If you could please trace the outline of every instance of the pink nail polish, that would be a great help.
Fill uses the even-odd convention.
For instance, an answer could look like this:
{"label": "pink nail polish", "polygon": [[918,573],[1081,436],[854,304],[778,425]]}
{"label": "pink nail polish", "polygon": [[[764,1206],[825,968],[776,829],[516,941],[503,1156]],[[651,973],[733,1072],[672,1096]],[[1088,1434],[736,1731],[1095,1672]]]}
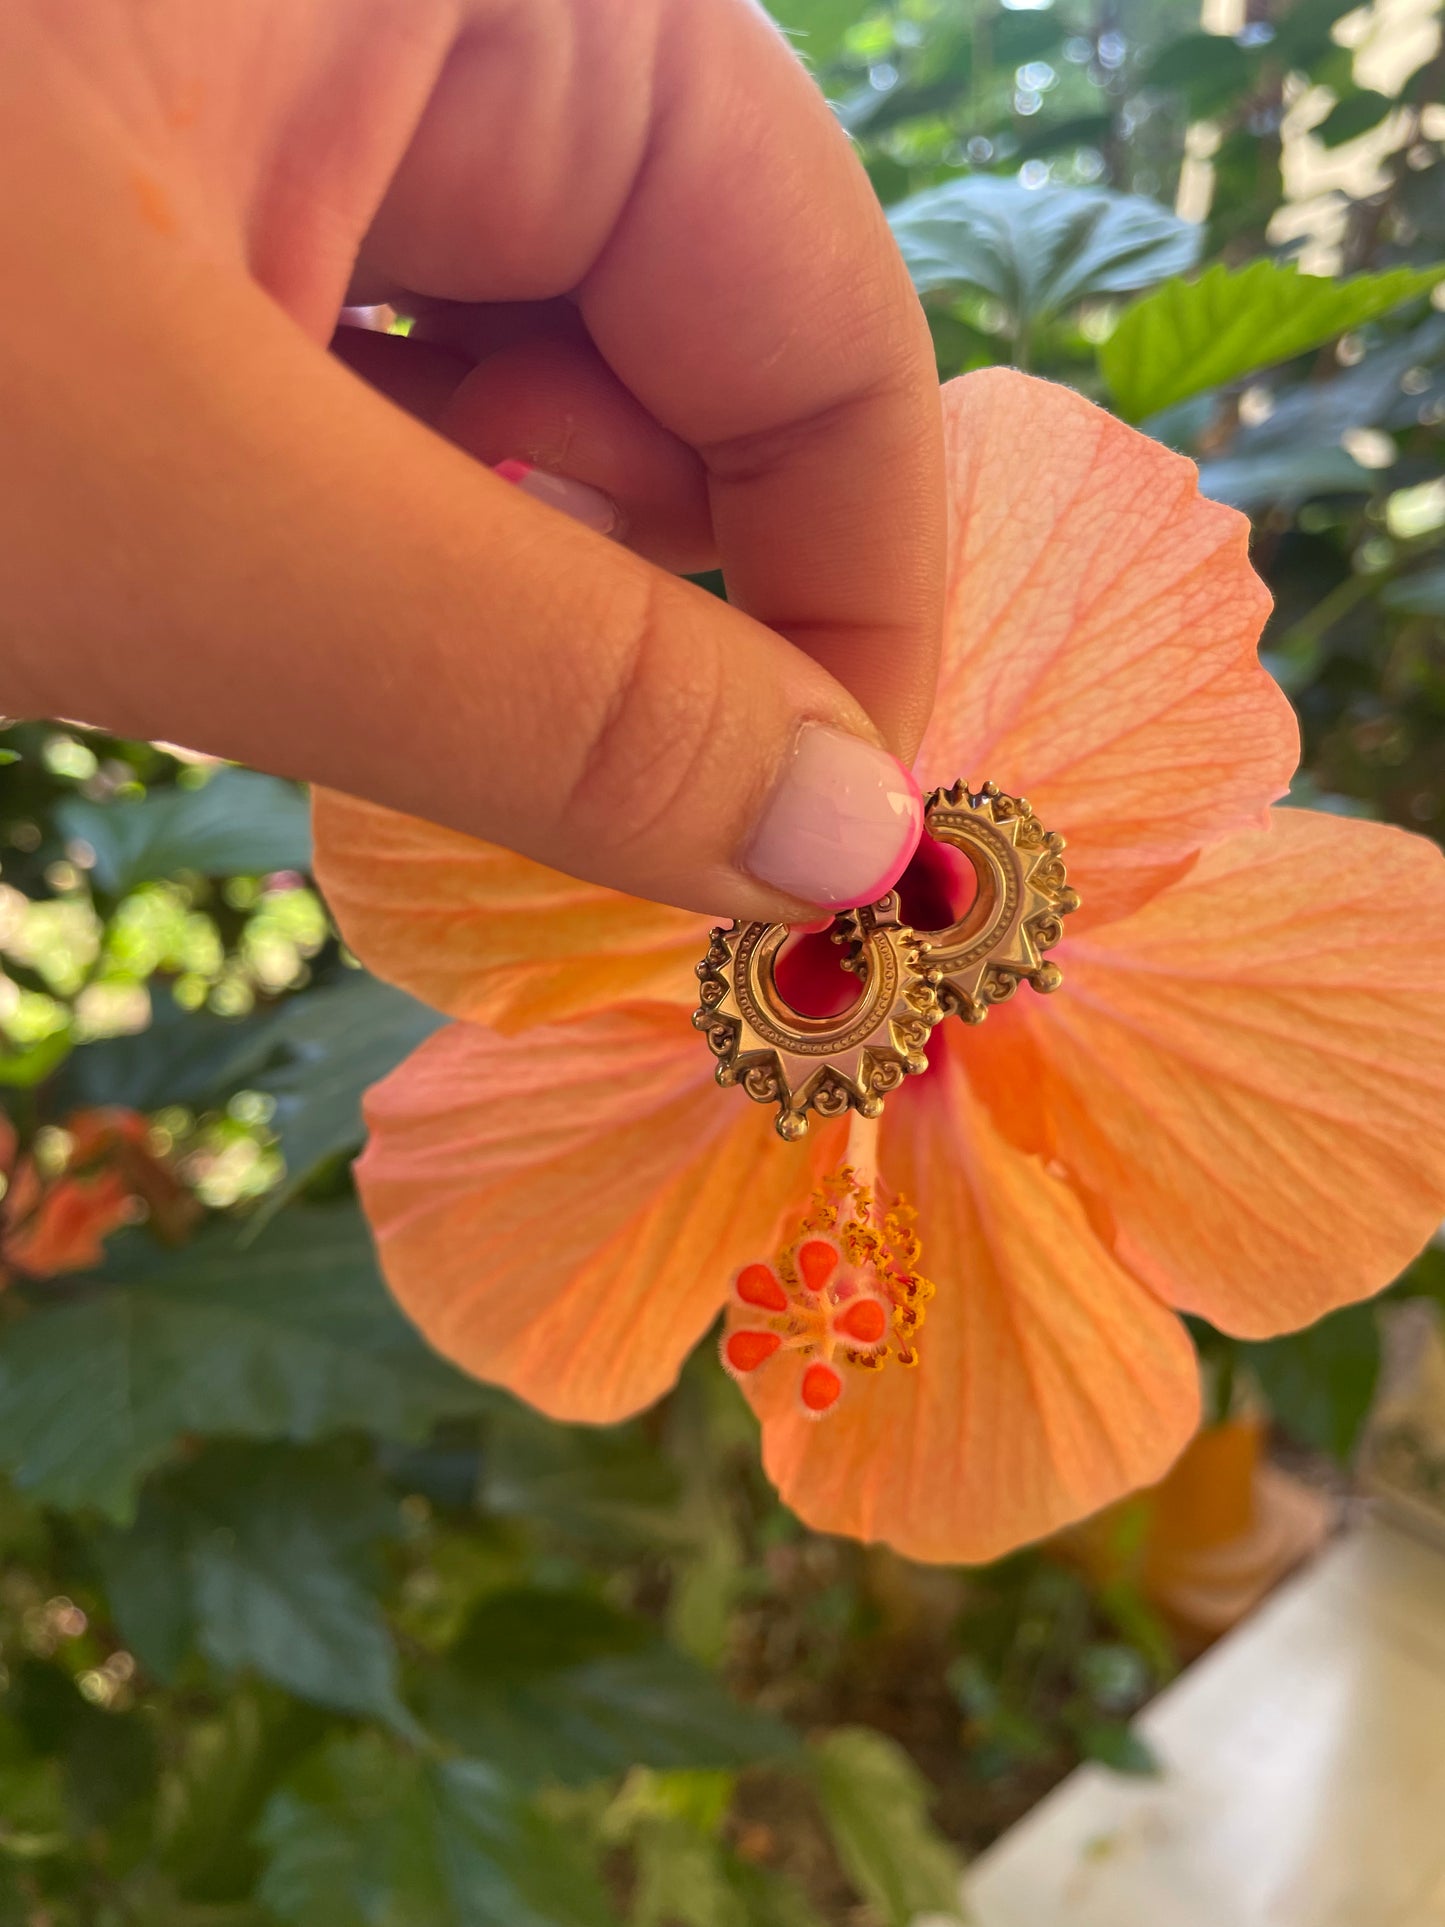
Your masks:
{"label": "pink nail polish", "polygon": [[886,751],[824,724],[805,724],[758,823],[742,861],[751,875],[804,902],[841,907],[872,901],[897,882],[917,846],[922,826],[922,800],[913,775]]}
{"label": "pink nail polish", "polygon": [[600,534],[613,535],[618,531],[621,519],[616,505],[609,496],[592,486],[570,478],[557,476],[524,461],[509,459],[495,465],[493,472],[530,496]]}

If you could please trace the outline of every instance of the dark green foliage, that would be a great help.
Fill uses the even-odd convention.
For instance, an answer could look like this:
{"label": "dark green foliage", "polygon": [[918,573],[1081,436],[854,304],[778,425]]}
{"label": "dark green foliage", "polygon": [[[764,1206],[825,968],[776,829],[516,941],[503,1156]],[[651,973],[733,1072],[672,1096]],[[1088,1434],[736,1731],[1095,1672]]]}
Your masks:
{"label": "dark green foliage", "polygon": [[1294,1439],[1344,1462],[1351,1457],[1373,1402],[1380,1368],[1380,1345],[1377,1313],[1372,1305],[1349,1306],[1326,1317],[1306,1331],[1290,1337],[1242,1346],[1243,1359],[1259,1384],[1280,1427]]}
{"label": "dark green foliage", "polygon": [[57,825],[64,838],[84,841],[94,853],[93,873],[99,888],[118,896],[145,882],[166,879],[187,871],[218,877],[289,870],[304,871],[310,863],[309,811],[296,786],[251,771],[224,769],[199,788],[160,789],[142,799],[101,806],[78,797],[66,800],[56,811]]}
{"label": "dark green foliage", "polygon": [[377,1546],[398,1533],[397,1509],[372,1471],[340,1454],[279,1448],[220,1446],[204,1453],[197,1462],[148,1487],[133,1528],[100,1541],[100,1560],[118,1632],[145,1665],[162,1680],[173,1681],[193,1647],[227,1675],[250,1670],[305,1699],[343,1711],[372,1715],[409,1733],[415,1730],[398,1697],[396,1653],[379,1604]]}
{"label": "dark green foliage", "polygon": [[287,1183],[276,1193],[276,1207],[297,1191],[329,1160],[358,1150],[364,1137],[361,1096],[438,1027],[443,1019],[410,997],[361,971],[347,971],[311,996],[290,1000],[261,1027],[261,1045],[281,1060],[254,1079],[254,1087],[276,1100],[272,1122],[287,1169]]}
{"label": "dark green foliage", "polygon": [[479,1603],[443,1668],[430,1677],[424,1711],[432,1729],[472,1756],[492,1760],[518,1782],[583,1784],[638,1765],[664,1769],[731,1767],[788,1755],[797,1743],[786,1727],[734,1702],[711,1673],[671,1648],[646,1621],[619,1614],[587,1594],[520,1589],[492,1594]]}
{"label": "dark green foliage", "polygon": [[377,1734],[334,1739],[304,1764],[268,1805],[259,1836],[269,1860],[258,1895],[279,1919],[303,1927],[548,1927],[606,1927],[615,1919],[595,1873],[564,1830],[531,1806],[491,1766],[472,1760],[433,1762],[399,1756]]}
{"label": "dark green foliage", "polygon": [[420,1438],[438,1419],[483,1408],[488,1395],[438,1360],[402,1321],[380,1283],[363,1220],[351,1203],[288,1213],[255,1242],[240,1240],[235,1225],[219,1221],[183,1251],[162,1253],[141,1236],[119,1242],[93,1292],[61,1307],[20,1320],[0,1336],[0,1460],[22,1488],[55,1505],[129,1517],[140,1479],[190,1434],[310,1440],[350,1426],[401,1439]]}

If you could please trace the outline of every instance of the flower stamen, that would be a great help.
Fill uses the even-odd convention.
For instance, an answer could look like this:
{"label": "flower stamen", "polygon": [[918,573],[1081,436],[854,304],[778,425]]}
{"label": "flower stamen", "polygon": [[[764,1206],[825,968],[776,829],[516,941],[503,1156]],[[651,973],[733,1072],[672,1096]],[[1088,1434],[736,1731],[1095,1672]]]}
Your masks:
{"label": "flower stamen", "polygon": [[876,1124],[857,1118],[850,1129],[847,1161],[821,1179],[794,1237],[769,1265],[756,1261],[742,1268],[734,1281],[731,1312],[720,1352],[725,1369],[742,1379],[785,1353],[799,1360],[798,1400],[805,1415],[819,1419],[839,1404],[850,1372],[879,1370],[892,1360],[907,1367],[918,1363],[917,1335],[935,1287],[918,1271],[922,1253],[911,1206],[900,1196],[883,1205],[876,1167]]}

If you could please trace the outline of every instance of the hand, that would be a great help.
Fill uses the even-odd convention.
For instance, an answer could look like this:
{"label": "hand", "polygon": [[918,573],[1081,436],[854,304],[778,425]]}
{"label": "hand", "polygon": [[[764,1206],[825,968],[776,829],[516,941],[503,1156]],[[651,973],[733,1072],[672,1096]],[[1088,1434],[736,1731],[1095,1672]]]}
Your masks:
{"label": "hand", "polygon": [[[509,846],[570,873],[693,908],[771,917],[872,895],[909,854],[917,810],[905,771],[928,714],[940,617],[943,507],[937,388],[927,331],[863,172],[791,49],[750,0],[206,0],[9,0],[0,17],[0,248],[9,287],[1,314],[0,707],[172,740],[365,796]],[[344,303],[395,298],[419,317],[415,339],[351,334],[335,357],[325,349]],[[548,475],[602,492],[571,497],[614,541],[550,506]],[[722,561],[735,607],[676,579]],[[537,465],[520,488],[487,469],[505,458]]]}

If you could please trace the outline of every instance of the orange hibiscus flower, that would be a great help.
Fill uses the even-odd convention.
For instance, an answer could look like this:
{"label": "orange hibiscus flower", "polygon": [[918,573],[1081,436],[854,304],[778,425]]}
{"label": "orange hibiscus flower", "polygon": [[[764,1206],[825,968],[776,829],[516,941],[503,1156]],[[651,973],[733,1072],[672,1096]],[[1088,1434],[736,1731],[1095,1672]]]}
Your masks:
{"label": "orange hibiscus flower", "polygon": [[[946,388],[953,504],[951,616],[935,717],[918,762],[924,783],[994,779],[1067,837],[1069,877],[1084,899],[1057,951],[1065,984],[1048,1000],[1023,993],[973,1029],[952,1018],[931,1036],[930,1069],[894,1092],[877,1126],[818,1121],[802,1143],[779,1143],[769,1112],[713,1085],[713,1062],[689,1023],[703,921],[561,877],[503,852],[333,794],[317,797],[318,871],[348,940],[372,968],[457,1017],[371,1094],[359,1184],[392,1289],[425,1333],[461,1365],[564,1420],[616,1421],[656,1400],[731,1296],[734,1332],[816,1329],[816,1347],[731,1346],[762,1420],[765,1465],[787,1503],[812,1527],[885,1542],[920,1560],[984,1561],[1160,1477],[1198,1423],[1198,1374],[1181,1311],[1251,1338],[1297,1327],[1384,1286],[1425,1242],[1445,1209],[1445,863],[1430,843],[1373,823],[1268,806],[1285,791],[1298,754],[1293,716],[1254,653],[1269,598],[1247,564],[1247,523],[1198,495],[1194,467],[1065,390],[1006,371],[985,371]],[[926,853],[900,885],[905,914],[927,929],[957,913]],[[911,1226],[850,1205],[839,1168],[911,1199]],[[889,1346],[868,1303],[927,1296],[917,1342]],[[833,1347],[845,1391],[799,1399],[799,1374]],[[842,1242],[847,1283],[827,1284]]]}
{"label": "orange hibiscus flower", "polygon": [[39,1279],[91,1267],[100,1261],[106,1237],[136,1216],[139,1188],[132,1168],[137,1158],[153,1163],[142,1149],[148,1126],[145,1119],[133,1111],[109,1108],[75,1113],[67,1122],[65,1135],[69,1141],[64,1170],[47,1175],[29,1155],[20,1155],[14,1126],[0,1113],[0,1173],[5,1181],[0,1193],[0,1283],[14,1276]]}

